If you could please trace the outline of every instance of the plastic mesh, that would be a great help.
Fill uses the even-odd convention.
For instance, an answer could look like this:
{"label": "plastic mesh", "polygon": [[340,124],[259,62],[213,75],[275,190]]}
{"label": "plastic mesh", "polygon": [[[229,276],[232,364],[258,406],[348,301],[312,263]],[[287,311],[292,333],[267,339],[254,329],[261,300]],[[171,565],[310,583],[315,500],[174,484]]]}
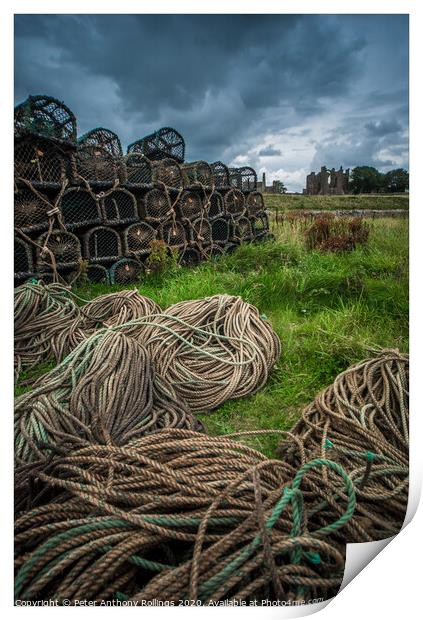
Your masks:
{"label": "plastic mesh", "polygon": [[103,226],[99,226],[92,229],[85,234],[83,240],[84,252],[85,258],[94,263],[105,263],[115,261],[121,257],[122,255],[121,241],[118,232],[109,227]]}
{"label": "plastic mesh", "polygon": [[242,191],[253,191],[257,189],[257,176],[255,171],[253,168],[246,166],[236,168],[229,168],[230,182],[230,186],[238,189]]}
{"label": "plastic mesh", "polygon": [[224,202],[223,197],[220,193],[215,191],[211,195],[208,200],[209,204],[208,211],[208,216],[210,220],[213,220],[220,217],[224,214]]}
{"label": "plastic mesh", "polygon": [[126,255],[133,256],[141,256],[150,253],[151,249],[151,242],[155,240],[157,234],[155,229],[146,222],[142,222],[133,224],[123,231],[123,248]]}
{"label": "plastic mesh", "polygon": [[251,224],[248,218],[244,217],[241,217],[233,221],[231,228],[231,235],[230,240],[235,240],[240,242],[244,242],[248,241],[252,239],[252,231]]}
{"label": "plastic mesh", "polygon": [[194,188],[211,187],[213,182],[212,170],[209,164],[204,161],[195,161],[181,165],[181,169],[184,187],[189,188]]}
{"label": "plastic mesh", "polygon": [[109,272],[109,276],[111,284],[123,284],[136,283],[140,279],[144,272],[143,264],[131,258],[123,258],[111,266]]}
{"label": "plastic mesh", "polygon": [[248,215],[255,216],[259,213],[265,208],[263,195],[260,192],[254,191],[247,195],[246,200],[246,204]]}
{"label": "plastic mesh", "polygon": [[135,222],[139,220],[136,200],[133,194],[127,190],[122,188],[120,188],[113,191],[109,194],[101,198],[100,202],[104,220],[106,224],[114,225],[119,224],[127,224]]}
{"label": "plastic mesh", "polygon": [[84,144],[94,146],[101,147],[107,151],[111,155],[116,158],[123,157],[123,151],[119,137],[113,132],[111,130],[100,127],[88,132],[79,138],[77,143],[84,145]]}
{"label": "plastic mesh", "polygon": [[87,270],[87,278],[89,282],[98,283],[109,283],[109,272],[103,265],[88,265]]}
{"label": "plastic mesh", "polygon": [[205,218],[198,218],[190,224],[189,229],[191,242],[198,244],[200,246],[209,246],[212,242],[212,230],[210,222]]}
{"label": "plastic mesh", "polygon": [[78,238],[72,233],[68,231],[54,230],[51,234],[45,233],[38,238],[37,243],[39,246],[46,247],[50,252],[41,252],[41,248],[37,247],[36,258],[36,263],[37,269],[50,271],[52,264],[50,253],[54,255],[56,267],[61,268],[73,267],[78,265],[81,258],[81,246]]}
{"label": "plastic mesh", "polygon": [[152,183],[152,171],[151,162],[144,155],[137,153],[131,153],[124,157],[122,161],[124,172],[124,182],[127,187],[132,188],[144,188],[150,186]]}
{"label": "plastic mesh", "polygon": [[22,140],[16,141],[14,151],[14,172],[15,180],[19,185],[19,179],[24,179],[31,182],[33,186],[41,189],[56,188],[60,186],[66,178],[66,161],[65,156],[60,150],[56,144],[37,138],[28,138]]}
{"label": "plastic mesh", "polygon": [[253,237],[259,236],[269,231],[269,220],[267,215],[265,212],[261,212],[255,217],[249,217],[251,224]]}
{"label": "plastic mesh", "polygon": [[157,160],[164,159],[169,157],[181,163],[184,161],[185,153],[185,143],[183,137],[175,129],[168,127],[164,127],[149,135],[136,141],[128,146],[128,153],[133,152],[138,152],[153,160]]}
{"label": "plastic mesh", "polygon": [[78,149],[72,156],[72,162],[74,181],[76,183],[81,183],[83,179],[93,187],[103,188],[110,187],[118,180],[118,167],[115,159],[108,151],[101,147],[88,145],[81,145]]}
{"label": "plastic mesh", "polygon": [[139,205],[140,216],[151,222],[160,222],[164,221],[170,217],[172,211],[171,204],[168,194],[164,191],[159,189],[153,189],[148,191],[140,202]]}
{"label": "plastic mesh", "polygon": [[226,165],[221,162],[222,161],[218,161],[211,164],[211,168],[213,177],[214,187],[217,189],[228,189],[230,186],[229,174],[229,170]]}
{"label": "plastic mesh", "polygon": [[202,260],[202,256],[201,252],[196,249],[192,247],[189,247],[182,251],[179,261],[179,263],[185,266],[194,266],[199,264]]}
{"label": "plastic mesh", "polygon": [[223,218],[217,218],[211,223],[212,233],[212,239],[214,244],[224,244],[228,242],[230,232],[229,227],[229,223],[227,219]]}
{"label": "plastic mesh", "polygon": [[183,186],[183,180],[180,165],[175,160],[167,158],[159,161],[152,161],[152,172],[153,182],[160,187],[164,185],[171,189],[180,190]]}
{"label": "plastic mesh", "polygon": [[178,201],[177,205],[177,209],[179,214],[181,218],[188,220],[193,220],[201,216],[203,205],[202,200],[199,193],[194,192],[190,191],[184,191],[181,195]]}
{"label": "plastic mesh", "polygon": [[20,239],[15,237],[14,242],[14,278],[20,280],[32,276],[34,272],[34,267],[31,246],[27,243]]}
{"label": "plastic mesh", "polygon": [[14,124],[15,134],[18,136],[30,133],[48,138],[70,143],[75,143],[77,134],[75,115],[71,111],[65,104],[51,97],[43,95],[31,95],[22,103],[15,107],[14,118]]}
{"label": "plastic mesh", "polygon": [[53,209],[53,205],[46,195],[42,194],[44,201],[34,192],[29,188],[23,188],[15,192],[14,197],[14,221],[15,227],[20,229],[23,233],[40,232],[48,229],[49,225],[49,212]]}
{"label": "plastic mesh", "polygon": [[64,224],[70,230],[100,224],[102,223],[102,216],[100,206],[97,200],[85,189],[81,187],[74,187],[66,190],[63,195],[61,202],[61,208]]}
{"label": "plastic mesh", "polygon": [[239,189],[233,188],[226,193],[224,197],[225,209],[225,214],[235,217],[239,217],[244,214],[245,210],[245,198],[243,194]]}
{"label": "plastic mesh", "polygon": [[165,242],[165,244],[172,248],[182,248],[186,247],[187,243],[187,238],[185,229],[181,222],[172,219],[161,224],[158,230],[158,237]]}

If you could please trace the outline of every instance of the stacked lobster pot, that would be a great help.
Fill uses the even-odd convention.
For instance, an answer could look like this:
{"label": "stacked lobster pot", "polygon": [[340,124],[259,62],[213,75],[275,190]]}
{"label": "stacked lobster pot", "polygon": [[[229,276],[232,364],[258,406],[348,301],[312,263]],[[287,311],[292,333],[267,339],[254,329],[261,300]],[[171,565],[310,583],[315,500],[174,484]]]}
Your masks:
{"label": "stacked lobster pot", "polygon": [[185,141],[174,128],[165,127],[130,144],[125,156],[118,136],[109,129],[98,127],[77,138],[76,118],[67,106],[54,98],[43,96],[31,96],[15,108],[15,283],[35,277],[48,281],[63,280],[70,283],[83,281],[124,284],[139,281],[153,257],[155,248],[163,249],[176,255],[180,264],[195,265],[206,259],[214,259],[235,250],[240,244],[269,238],[269,225],[262,196],[257,190],[256,172],[250,167],[230,168],[220,161],[210,164],[205,161],[185,161]]}

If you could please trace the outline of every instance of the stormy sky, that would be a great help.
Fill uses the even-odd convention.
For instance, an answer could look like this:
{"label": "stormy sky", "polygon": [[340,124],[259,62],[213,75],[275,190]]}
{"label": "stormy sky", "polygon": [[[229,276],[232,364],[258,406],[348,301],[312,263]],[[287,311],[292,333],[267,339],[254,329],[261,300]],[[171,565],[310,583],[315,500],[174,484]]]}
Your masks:
{"label": "stormy sky", "polygon": [[230,165],[252,164],[259,174],[266,171],[268,183],[275,178],[284,181],[290,191],[302,191],[306,174],[324,164],[329,167],[371,165],[385,171],[395,167],[408,167],[408,17],[400,15],[21,15],[15,17],[15,101],[20,102],[29,94],[48,94],[64,101],[76,114],[79,135],[94,127],[103,126],[117,132],[124,146],[162,126],[174,126],[185,138],[187,159],[221,160]]}

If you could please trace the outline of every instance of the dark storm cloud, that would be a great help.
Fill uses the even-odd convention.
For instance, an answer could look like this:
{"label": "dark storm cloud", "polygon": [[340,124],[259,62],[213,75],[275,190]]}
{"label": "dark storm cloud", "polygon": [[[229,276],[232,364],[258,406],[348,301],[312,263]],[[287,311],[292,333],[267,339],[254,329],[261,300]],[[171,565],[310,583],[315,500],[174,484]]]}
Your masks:
{"label": "dark storm cloud", "polygon": [[[284,147],[284,133],[294,127],[302,146],[316,144],[315,157],[322,157],[329,146],[328,138],[322,136],[323,124],[317,132],[319,118],[347,101],[363,111],[362,132],[369,138],[382,139],[386,135],[400,135],[407,125],[406,108],[400,114],[402,118],[388,117],[386,99],[376,101],[382,90],[365,70],[367,64],[378,66],[377,53],[385,45],[376,16],[362,16],[364,26],[353,16],[245,15],[22,15],[15,18],[15,92],[17,101],[24,99],[28,93],[47,93],[65,101],[77,115],[80,134],[97,125],[109,127],[118,133],[125,144],[163,125],[175,126],[186,137],[188,158],[224,159],[229,162],[250,155],[258,165],[260,156],[280,166],[282,156],[290,158]],[[406,85],[397,80],[396,87],[388,90],[397,110],[406,104]],[[393,15],[397,23],[386,22],[391,46],[395,44],[392,31],[406,30],[406,22]],[[311,164],[312,156],[304,154],[303,168]],[[342,119],[334,120],[334,127],[345,127]],[[403,65],[391,68],[403,76]],[[389,66],[384,65],[382,73],[389,77]],[[288,169],[291,164],[284,159],[283,167]],[[357,87],[364,79],[365,89]],[[395,120],[400,127],[393,130]]]}

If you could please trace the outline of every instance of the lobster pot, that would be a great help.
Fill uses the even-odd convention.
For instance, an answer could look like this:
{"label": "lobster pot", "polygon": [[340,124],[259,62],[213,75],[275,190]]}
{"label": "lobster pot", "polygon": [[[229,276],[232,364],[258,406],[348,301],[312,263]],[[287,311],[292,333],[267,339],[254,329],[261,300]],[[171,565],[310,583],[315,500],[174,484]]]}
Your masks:
{"label": "lobster pot", "polygon": [[177,191],[183,188],[183,180],[180,165],[175,160],[167,158],[159,161],[152,161],[152,182],[162,189],[166,188]]}
{"label": "lobster pot", "polygon": [[215,191],[210,196],[208,200],[208,216],[210,220],[213,220],[220,217],[224,215],[224,201],[223,197],[220,193]]}
{"label": "lobster pot", "polygon": [[248,218],[244,217],[241,217],[236,220],[233,220],[231,227],[231,233],[230,240],[233,241],[243,242],[250,241],[253,236],[252,231],[251,224]]}
{"label": "lobster pot", "polygon": [[277,241],[276,240],[275,236],[271,233],[267,231],[266,231],[254,237],[254,243],[271,242]]}
{"label": "lobster pot", "polygon": [[211,222],[212,236],[212,240],[214,245],[216,244],[223,245],[227,243],[229,238],[230,230],[229,221],[224,218],[218,218]]}
{"label": "lobster pot", "polygon": [[213,179],[213,185],[215,189],[220,190],[227,190],[230,186],[230,181],[229,170],[227,166],[220,161],[218,161],[211,164],[212,175]]}
{"label": "lobster pot", "polygon": [[61,209],[64,222],[67,229],[72,230],[83,227],[97,225],[102,223],[102,216],[99,203],[90,192],[83,188],[79,187],[73,187],[66,190],[62,196],[61,205]]}
{"label": "lobster pot", "polygon": [[26,137],[28,138],[16,141],[14,149],[14,178],[17,185],[22,183],[21,179],[28,181],[37,189],[56,189],[60,187],[66,179],[67,167],[67,157],[59,147],[53,142],[38,138]]}
{"label": "lobster pot", "polygon": [[257,176],[255,171],[253,168],[246,166],[236,168],[230,168],[229,171],[230,182],[230,186],[238,189],[245,192],[254,191],[257,189]]}
{"label": "lobster pot", "polygon": [[140,218],[152,222],[159,223],[168,219],[172,212],[172,207],[169,196],[166,192],[160,189],[153,189],[148,191],[138,203],[138,210]]}
{"label": "lobster pot", "polygon": [[145,271],[142,263],[130,258],[122,258],[111,266],[109,270],[109,279],[112,284],[129,284],[138,282]]}
{"label": "lobster pot", "polygon": [[130,189],[138,189],[150,187],[152,183],[152,166],[150,161],[144,155],[137,153],[130,153],[122,159],[123,179],[124,185]]}
{"label": "lobster pot", "polygon": [[192,222],[189,227],[190,239],[191,242],[200,246],[207,246],[211,245],[212,241],[212,230],[210,222],[205,218],[199,218]]}
{"label": "lobster pot", "polygon": [[177,203],[177,207],[178,213],[182,219],[189,220],[193,220],[201,216],[202,212],[203,206],[202,200],[199,193],[190,191],[184,191],[181,195]]}
{"label": "lobster pot", "polygon": [[239,244],[235,242],[229,242],[224,246],[223,250],[225,254],[231,254],[235,252],[238,249],[239,245]]}
{"label": "lobster pot", "polygon": [[14,116],[14,130],[16,136],[21,136],[27,134],[35,135],[66,143],[75,144],[77,135],[76,120],[75,116],[65,104],[54,98],[43,95],[31,95],[22,103],[15,107]]}
{"label": "lobster pot", "polygon": [[254,238],[265,233],[269,231],[269,220],[267,214],[264,212],[262,212],[255,217],[249,217],[252,229],[252,234]]}
{"label": "lobster pot", "polygon": [[80,184],[86,181],[91,187],[99,189],[111,187],[114,183],[118,182],[118,168],[116,160],[108,151],[101,147],[88,145],[80,145],[77,150],[72,156],[72,169],[74,184]]}
{"label": "lobster pot", "polygon": [[111,228],[104,226],[99,226],[92,229],[85,234],[83,239],[84,257],[93,263],[106,263],[118,260],[122,255],[122,250],[120,237],[117,231]]}
{"label": "lobster pot", "polygon": [[180,165],[181,169],[184,188],[208,188],[212,186],[213,180],[212,170],[209,164],[204,161],[196,161]]}
{"label": "lobster pot", "polygon": [[158,230],[158,236],[168,247],[173,248],[185,248],[187,244],[187,237],[186,232],[182,223],[178,221],[172,219],[162,223]]}
{"label": "lobster pot", "polygon": [[263,196],[260,192],[254,191],[247,194],[246,199],[246,206],[248,215],[253,216],[257,216],[262,210],[263,212],[265,208]]}
{"label": "lobster pot", "polygon": [[127,224],[135,222],[139,220],[137,205],[136,199],[132,193],[125,189],[120,188],[113,191],[109,194],[103,197],[100,201],[104,222],[111,225],[122,224]]}
{"label": "lobster pot", "polygon": [[92,283],[102,283],[109,284],[109,272],[107,268],[102,265],[98,264],[89,264],[87,268],[87,272],[86,273],[88,281]]}
{"label": "lobster pot", "polygon": [[224,197],[225,210],[225,214],[233,217],[237,218],[243,215],[245,211],[245,198],[243,193],[239,189],[233,188],[226,193]]}
{"label": "lobster pot", "polygon": [[14,197],[14,225],[24,233],[39,232],[49,229],[49,220],[52,215],[51,211],[53,210],[54,206],[44,194],[40,194],[42,198],[29,188],[23,188],[15,192]]}
{"label": "lobster pot", "polygon": [[168,127],[164,127],[149,135],[136,141],[128,146],[128,153],[136,152],[144,155],[151,160],[158,160],[171,158],[180,163],[184,162],[185,152],[185,143],[183,137],[175,129]]}
{"label": "lobster pot", "polygon": [[27,243],[19,238],[15,237],[14,242],[14,278],[17,280],[21,280],[32,276],[34,272],[34,267],[31,246]]}
{"label": "lobster pot", "polygon": [[124,254],[130,256],[140,256],[148,254],[151,252],[151,244],[156,238],[156,230],[146,222],[139,222],[131,225],[123,231],[123,246]]}
{"label": "lobster pot", "polygon": [[220,245],[214,244],[213,244],[210,249],[208,253],[208,255],[211,260],[216,260],[220,258],[224,255],[224,250]]}
{"label": "lobster pot", "polygon": [[119,137],[113,132],[111,130],[100,127],[92,130],[81,136],[78,140],[78,145],[87,145],[95,147],[99,147],[107,151],[113,158],[119,158],[123,156],[123,151]]}
{"label": "lobster pot", "polygon": [[[48,271],[52,269],[52,263],[51,254],[53,254],[56,267],[60,269],[63,268],[74,267],[78,265],[81,259],[81,247],[79,239],[72,233],[68,231],[54,230],[50,233],[45,233],[38,238],[37,244],[42,247],[37,247],[36,264],[37,270]],[[40,248],[45,246],[49,252],[42,252]]]}
{"label": "lobster pot", "polygon": [[189,247],[182,251],[179,261],[180,264],[186,266],[195,266],[199,264],[202,260],[202,254],[196,249],[192,247]]}

